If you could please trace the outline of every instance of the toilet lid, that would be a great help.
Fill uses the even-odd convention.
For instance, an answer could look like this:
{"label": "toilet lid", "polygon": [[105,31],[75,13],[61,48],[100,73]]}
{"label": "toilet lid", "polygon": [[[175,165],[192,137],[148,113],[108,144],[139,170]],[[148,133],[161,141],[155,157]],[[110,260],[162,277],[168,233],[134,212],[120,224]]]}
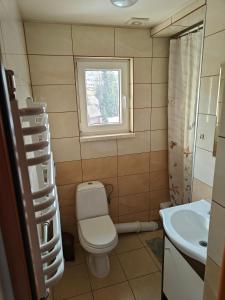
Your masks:
{"label": "toilet lid", "polygon": [[82,237],[86,243],[95,248],[104,248],[110,246],[114,241],[117,236],[117,233],[114,225],[111,219],[107,214],[106,216],[102,216],[98,217],[79,221],[80,228],[80,232],[82,235]]}

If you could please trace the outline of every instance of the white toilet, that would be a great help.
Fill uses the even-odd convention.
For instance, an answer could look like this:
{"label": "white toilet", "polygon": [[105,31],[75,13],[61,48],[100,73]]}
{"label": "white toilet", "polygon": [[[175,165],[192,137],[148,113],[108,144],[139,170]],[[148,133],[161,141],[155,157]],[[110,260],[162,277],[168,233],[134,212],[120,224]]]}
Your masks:
{"label": "white toilet", "polygon": [[105,277],[109,273],[110,267],[108,253],[114,249],[118,242],[118,237],[116,229],[109,215],[107,198],[105,189],[103,184],[97,181],[92,181],[79,184],[77,187],[76,200],[76,212],[78,223],[78,233],[80,242],[83,248],[89,253],[88,258],[88,265],[93,275],[100,278]]}

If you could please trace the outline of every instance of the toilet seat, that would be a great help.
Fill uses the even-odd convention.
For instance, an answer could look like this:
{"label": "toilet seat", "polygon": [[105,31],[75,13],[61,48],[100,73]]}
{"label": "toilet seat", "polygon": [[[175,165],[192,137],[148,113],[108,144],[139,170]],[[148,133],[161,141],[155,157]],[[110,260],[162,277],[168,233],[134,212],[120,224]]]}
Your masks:
{"label": "toilet seat", "polygon": [[86,244],[86,246],[96,249],[102,249],[109,248],[115,244],[116,243],[117,243],[118,238],[116,229],[109,215],[104,215],[106,216],[101,216],[93,218],[82,220],[79,221],[79,233],[82,240],[82,242]]}

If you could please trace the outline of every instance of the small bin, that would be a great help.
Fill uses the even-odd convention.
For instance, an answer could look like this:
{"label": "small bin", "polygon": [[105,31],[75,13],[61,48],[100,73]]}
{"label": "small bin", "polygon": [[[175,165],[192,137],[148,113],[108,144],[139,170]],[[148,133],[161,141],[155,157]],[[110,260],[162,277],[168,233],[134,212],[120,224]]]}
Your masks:
{"label": "small bin", "polygon": [[65,261],[74,261],[75,259],[74,239],[74,236],[70,233],[63,232],[62,235],[63,252]]}

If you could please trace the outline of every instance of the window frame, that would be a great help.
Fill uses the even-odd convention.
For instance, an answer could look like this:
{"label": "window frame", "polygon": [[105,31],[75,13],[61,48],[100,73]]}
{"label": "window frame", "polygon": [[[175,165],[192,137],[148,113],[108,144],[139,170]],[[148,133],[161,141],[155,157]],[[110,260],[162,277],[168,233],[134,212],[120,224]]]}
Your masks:
{"label": "window frame", "polygon": [[[133,58],[103,57],[75,57],[76,86],[77,99],[79,119],[80,135],[80,140],[97,139],[105,138],[110,136],[112,137],[122,137],[133,133]],[[85,82],[85,70],[89,70],[88,69],[92,70],[113,69],[117,70],[120,69],[122,70],[120,81],[121,82],[120,89],[120,98],[122,107],[122,116],[124,119],[121,124],[112,124],[96,125],[88,126],[87,117],[86,87]]]}

